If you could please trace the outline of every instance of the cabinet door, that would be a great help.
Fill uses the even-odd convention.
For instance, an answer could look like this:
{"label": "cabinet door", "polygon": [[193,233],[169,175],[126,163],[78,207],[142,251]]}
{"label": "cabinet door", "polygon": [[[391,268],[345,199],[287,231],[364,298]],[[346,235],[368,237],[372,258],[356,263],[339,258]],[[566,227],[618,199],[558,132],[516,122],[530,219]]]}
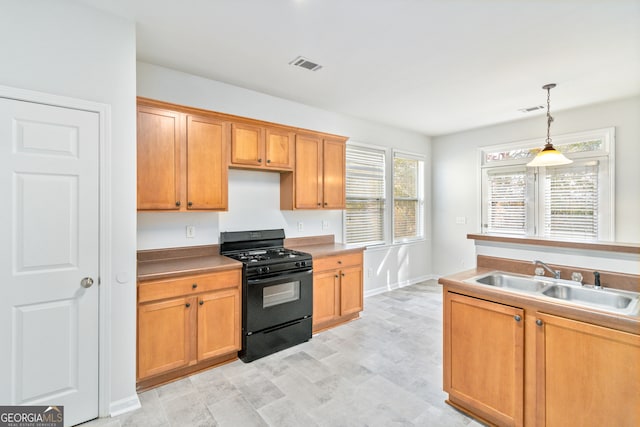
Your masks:
{"label": "cabinet door", "polygon": [[350,314],[357,313],[363,310],[363,294],[362,269],[359,265],[358,267],[347,268],[343,269],[340,273],[340,315],[344,316]]}
{"label": "cabinet door", "polygon": [[292,169],[293,167],[294,155],[294,134],[283,130],[268,128],[266,130],[265,154],[266,160],[266,167],[281,169]]}
{"label": "cabinet door", "polygon": [[498,425],[519,426],[523,425],[524,333],[523,310],[513,307],[447,292],[445,296],[444,317],[444,388],[449,394],[452,401],[460,403]]}
{"label": "cabinet door", "polygon": [[216,119],[187,116],[187,210],[223,210],[227,208],[227,194],[228,188],[226,150],[228,139],[227,124]]}
{"label": "cabinet door", "polygon": [[239,165],[262,166],[264,158],[264,133],[263,128],[246,124],[232,123],[231,150],[231,163],[235,165]]}
{"label": "cabinet door", "polygon": [[539,314],[536,319],[543,322],[537,328],[536,340],[538,425],[550,427],[557,426],[640,426],[640,336],[555,316]]}
{"label": "cabinet door", "polygon": [[137,112],[137,210],[178,210],[180,206],[180,113],[149,107],[139,106]]}
{"label": "cabinet door", "polygon": [[313,322],[314,326],[336,318],[338,314],[337,310],[338,304],[338,297],[339,275],[338,271],[331,271],[314,274],[313,291]]}
{"label": "cabinet door", "polygon": [[240,288],[234,288],[203,294],[198,297],[198,322],[197,357],[199,361],[205,359],[241,350],[241,321]]}
{"label": "cabinet door", "polygon": [[304,135],[297,135],[295,147],[296,152],[295,159],[295,207],[298,209],[318,209],[322,207],[322,141],[318,136]]}
{"label": "cabinet door", "polygon": [[323,147],[323,208],[330,209],[344,209],[346,206],[345,195],[346,153],[345,142],[332,140],[324,140]]}
{"label": "cabinet door", "polygon": [[191,334],[196,332],[193,330],[194,314],[196,309],[194,298],[176,298],[170,300],[139,305],[138,310],[138,378],[140,379],[165,372],[174,369],[189,365],[193,360],[193,355],[191,349]]}

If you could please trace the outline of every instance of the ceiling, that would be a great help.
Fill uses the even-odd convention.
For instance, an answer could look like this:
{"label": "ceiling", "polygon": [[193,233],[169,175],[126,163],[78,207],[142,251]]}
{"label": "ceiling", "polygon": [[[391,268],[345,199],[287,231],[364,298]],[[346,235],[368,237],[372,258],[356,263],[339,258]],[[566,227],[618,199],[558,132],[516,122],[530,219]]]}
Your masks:
{"label": "ceiling", "polygon": [[[544,109],[525,115],[519,109],[547,103],[543,85],[551,82],[559,84],[551,93],[551,112],[640,94],[640,0],[180,0],[77,0],[136,21],[138,59],[297,102],[433,136],[544,114]],[[288,65],[299,54],[323,66],[314,72]]]}

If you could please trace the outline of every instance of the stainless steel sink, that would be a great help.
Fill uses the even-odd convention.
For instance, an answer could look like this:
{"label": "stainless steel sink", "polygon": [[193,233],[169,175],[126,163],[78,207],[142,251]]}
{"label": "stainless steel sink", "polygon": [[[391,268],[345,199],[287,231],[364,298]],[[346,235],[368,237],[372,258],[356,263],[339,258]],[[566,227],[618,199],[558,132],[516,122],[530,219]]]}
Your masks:
{"label": "stainless steel sink", "polygon": [[490,286],[509,292],[524,294],[549,300],[550,299],[573,305],[603,310],[615,313],[636,316],[640,315],[640,293],[607,288],[603,289],[588,288],[567,280],[548,278],[537,276],[529,276],[513,273],[495,271],[490,273],[465,280],[465,282],[477,285]]}
{"label": "stainless steel sink", "polygon": [[501,273],[493,273],[476,279],[475,281],[482,284],[504,288],[509,288],[522,291],[536,292],[541,290],[550,283],[546,282],[524,276],[520,276]]}
{"label": "stainless steel sink", "polygon": [[[553,285],[541,292],[547,296],[576,303],[582,303],[593,306],[624,310],[628,308],[634,300],[633,296],[622,294],[618,291],[604,290],[598,289],[580,288],[571,286],[557,285]],[[636,301],[639,296],[635,296]]]}

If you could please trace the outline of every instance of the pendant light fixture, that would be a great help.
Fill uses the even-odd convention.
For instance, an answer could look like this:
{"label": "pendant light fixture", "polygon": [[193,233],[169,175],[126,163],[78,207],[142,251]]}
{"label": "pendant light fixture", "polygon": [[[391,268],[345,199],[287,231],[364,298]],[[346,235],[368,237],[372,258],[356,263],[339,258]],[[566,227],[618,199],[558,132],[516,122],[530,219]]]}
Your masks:
{"label": "pendant light fixture", "polygon": [[547,90],[547,134],[546,143],[542,150],[536,155],[536,157],[527,164],[528,167],[551,166],[562,165],[572,163],[573,161],[567,158],[553,147],[550,135],[550,128],[553,118],[550,114],[550,90],[557,85],[552,83],[543,86],[543,90]]}

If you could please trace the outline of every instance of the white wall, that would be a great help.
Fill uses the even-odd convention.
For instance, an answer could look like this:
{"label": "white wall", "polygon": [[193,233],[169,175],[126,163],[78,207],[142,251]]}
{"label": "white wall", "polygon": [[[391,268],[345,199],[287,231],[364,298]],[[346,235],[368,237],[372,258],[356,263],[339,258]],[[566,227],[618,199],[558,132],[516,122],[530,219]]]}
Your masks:
{"label": "white wall", "polygon": [[59,0],[54,2],[45,0],[17,1],[3,0],[0,4],[0,51],[3,55],[0,70],[0,85],[15,87],[103,103],[111,106],[111,123],[108,131],[111,137],[111,154],[114,159],[111,184],[112,194],[111,214],[113,235],[111,258],[113,283],[101,283],[111,288],[112,302],[111,404],[115,406],[137,401],[135,390],[136,251],[135,180],[136,173],[135,126],[135,24],[74,2]]}
{"label": "white wall", "polygon": [[[432,139],[433,161],[433,245],[432,249],[434,272],[440,275],[447,274],[475,266],[475,252],[474,241],[466,239],[467,233],[480,233],[479,187],[478,183],[479,171],[477,147],[544,137],[546,130],[546,120],[544,115],[539,115],[534,118],[438,137]],[[640,108],[640,96],[555,113],[552,134],[563,134],[614,126],[616,131],[615,174],[615,241],[640,243],[640,192],[638,188],[640,181]],[[466,217],[467,224],[456,224],[456,217]]]}
{"label": "white wall", "polygon": [[[392,147],[426,155],[426,188],[430,190],[430,150],[428,137],[297,103],[151,64],[139,62],[137,68],[137,92],[139,96],[303,128],[347,136],[354,141],[386,147]],[[138,249],[187,246],[218,243],[219,231],[274,228],[284,228],[287,237],[297,237],[328,234],[334,234],[338,243],[343,241],[343,211],[279,211],[279,177],[278,173],[229,170],[229,211],[221,213],[138,213]],[[398,256],[399,247],[385,247],[365,252],[365,265],[377,266],[371,275],[365,274],[365,292],[372,293],[406,284],[430,274],[430,227],[427,226],[427,240],[408,246]],[[186,238],[186,225],[196,225],[196,238]],[[323,220],[328,222],[328,228],[322,229]],[[297,231],[300,221],[304,230]],[[428,214],[430,207],[428,202],[425,210]],[[427,215],[426,224],[431,225]]]}

